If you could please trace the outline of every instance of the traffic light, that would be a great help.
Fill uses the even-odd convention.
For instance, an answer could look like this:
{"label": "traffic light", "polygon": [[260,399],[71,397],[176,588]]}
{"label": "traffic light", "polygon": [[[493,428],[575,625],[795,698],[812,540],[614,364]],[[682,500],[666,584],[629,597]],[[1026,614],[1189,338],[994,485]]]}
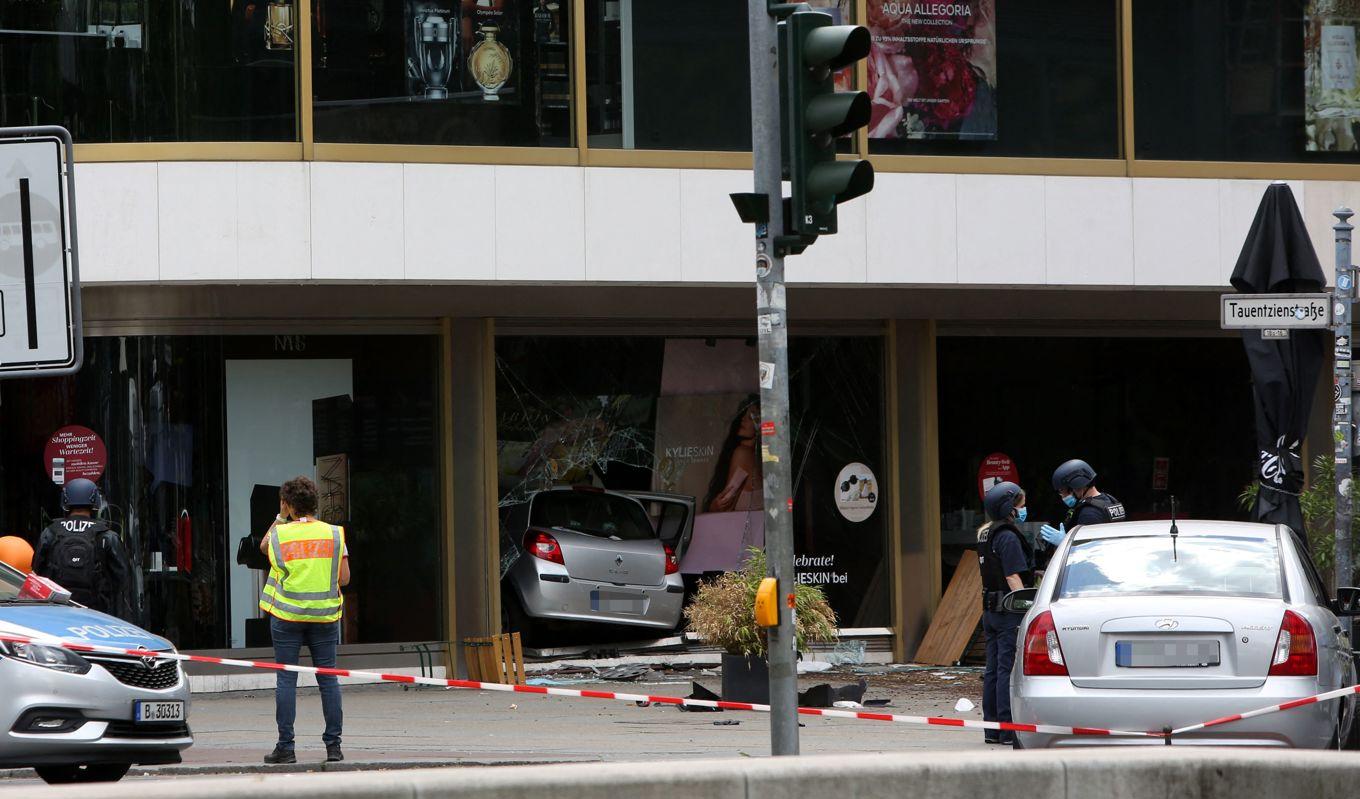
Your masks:
{"label": "traffic light", "polygon": [[870,33],[864,26],[834,25],[831,15],[810,10],[791,14],[779,24],[780,82],[784,178],[792,183],[792,195],[785,221],[786,233],[809,238],[837,232],[837,205],[871,191],[874,181],[872,165],[864,160],[837,161],[836,140],[870,123],[871,102],[867,92],[835,92],[834,73],[868,56],[870,49]]}

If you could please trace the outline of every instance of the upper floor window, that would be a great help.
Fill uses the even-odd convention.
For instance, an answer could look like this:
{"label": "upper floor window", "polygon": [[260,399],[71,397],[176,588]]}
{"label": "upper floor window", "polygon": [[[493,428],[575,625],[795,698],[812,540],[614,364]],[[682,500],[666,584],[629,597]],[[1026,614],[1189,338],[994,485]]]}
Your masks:
{"label": "upper floor window", "polygon": [[571,74],[572,0],[313,0],[314,135],[318,142],[572,147]]}
{"label": "upper floor window", "polygon": [[1134,4],[1133,51],[1136,156],[1144,160],[1172,160],[1290,162],[1353,160],[1357,156],[1356,127],[1360,120],[1360,88],[1356,81],[1356,29],[1360,24],[1360,12],[1352,3],[1335,0],[1196,0],[1193,4],[1168,0],[1141,0]]}
{"label": "upper floor window", "polygon": [[0,3],[0,127],[57,124],[68,128],[77,142],[240,141],[296,141],[296,7],[291,0],[8,0]]}
{"label": "upper floor window", "polygon": [[961,0],[945,3],[910,3],[891,0],[867,0],[868,22],[873,42],[868,67],[868,90],[874,102],[869,151],[880,154],[1111,158],[1119,156],[1117,3],[1088,0]]}

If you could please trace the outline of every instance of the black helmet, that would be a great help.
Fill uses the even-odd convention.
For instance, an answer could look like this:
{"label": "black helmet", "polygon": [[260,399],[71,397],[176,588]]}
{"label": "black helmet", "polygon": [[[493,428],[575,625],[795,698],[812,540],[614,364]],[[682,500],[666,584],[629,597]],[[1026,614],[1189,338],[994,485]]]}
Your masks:
{"label": "black helmet", "polygon": [[1008,519],[1014,513],[1017,504],[1024,496],[1024,491],[1014,482],[1001,482],[986,491],[983,502],[985,513],[990,520],[997,521]]}
{"label": "black helmet", "polygon": [[1065,488],[1070,491],[1075,492],[1082,490],[1091,485],[1096,478],[1096,474],[1090,465],[1083,460],[1073,459],[1062,464],[1054,471],[1052,480],[1054,489],[1060,492]]}
{"label": "black helmet", "polygon": [[85,478],[76,478],[67,483],[62,489],[61,498],[61,504],[63,511],[68,511],[72,508],[87,508],[98,509],[102,504],[102,499],[100,491],[95,483]]}

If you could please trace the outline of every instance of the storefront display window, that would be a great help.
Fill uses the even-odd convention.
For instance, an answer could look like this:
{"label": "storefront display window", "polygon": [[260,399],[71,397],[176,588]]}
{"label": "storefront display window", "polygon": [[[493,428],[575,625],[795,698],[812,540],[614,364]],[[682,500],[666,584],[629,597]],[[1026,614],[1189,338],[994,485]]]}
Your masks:
{"label": "storefront display window", "polygon": [[[264,574],[236,563],[239,540],[249,532],[266,528],[278,508],[278,484],[297,473],[314,477],[322,493],[318,518],[345,526],[355,576],[346,594],[345,643],[433,640],[440,636],[441,585],[434,405],[437,339],[419,336],[146,336],[86,339],[86,364],[76,378],[13,381],[0,385],[1,529],[34,541],[49,517],[59,514],[59,479],[95,478],[109,504],[103,515],[117,527],[132,560],[138,600],[134,621],[188,649],[268,645],[256,606]],[[101,445],[77,453],[75,443],[88,440]],[[401,593],[389,589],[398,583],[419,588]]]}
{"label": "storefront display window", "polygon": [[1133,8],[1135,139],[1138,158],[1152,160],[1299,162],[1333,162],[1355,160],[1358,149],[1354,127],[1360,103],[1357,99],[1355,27],[1360,23],[1351,4],[1326,0],[1210,0],[1188,4],[1162,0],[1140,0]]}
{"label": "storefront display window", "polygon": [[873,42],[868,65],[868,89],[874,105],[870,128],[870,153],[1073,158],[1113,158],[1119,155],[1117,4],[1084,1],[984,0],[938,4],[920,4],[867,0],[868,24]]}
{"label": "storefront display window", "polygon": [[296,7],[293,0],[79,0],[58,0],[54,2],[0,2],[0,127],[55,124],[68,128],[77,142],[245,141],[296,141]]}
{"label": "storefront display window", "polygon": [[[535,336],[498,338],[497,425],[501,505],[518,506],[537,491],[559,485],[588,484],[613,490],[683,495],[694,503],[693,537],[679,564],[691,585],[703,577],[739,567],[747,548],[764,545],[763,498],[758,440],[762,426],[754,339],[665,337],[604,338]],[[888,513],[874,476],[883,474],[882,343],[878,338],[793,338],[790,349],[794,467],[794,525],[800,579],[823,587],[845,627],[887,625],[889,614],[884,546]]]}
{"label": "storefront display window", "polygon": [[[1251,378],[1242,345],[1238,338],[1029,338],[947,337],[938,343],[939,464],[943,543],[947,560],[975,544],[976,529],[984,522],[980,494],[997,480],[1016,480],[1028,493],[1028,533],[1062,520],[1066,510],[1051,485],[1052,470],[1070,458],[1087,460],[1098,473],[1097,486],[1122,501],[1131,520],[1170,517],[1170,496],[1175,495],[1182,518],[1234,519],[1244,516],[1237,498],[1252,479],[1256,460]],[[1138,363],[1156,368],[1130,368]]]}
{"label": "storefront display window", "polygon": [[363,2],[313,0],[313,101],[316,141],[353,143],[536,146],[572,147],[571,78],[571,0],[367,0]]}
{"label": "storefront display window", "polygon": [[[644,0],[586,0],[586,49],[587,114],[590,147],[655,150],[750,151],[751,145],[747,4],[725,0],[702,0],[682,4]],[[810,5],[845,22],[851,21],[854,3],[849,0],[815,0]],[[842,88],[849,88],[850,75],[847,70]]]}

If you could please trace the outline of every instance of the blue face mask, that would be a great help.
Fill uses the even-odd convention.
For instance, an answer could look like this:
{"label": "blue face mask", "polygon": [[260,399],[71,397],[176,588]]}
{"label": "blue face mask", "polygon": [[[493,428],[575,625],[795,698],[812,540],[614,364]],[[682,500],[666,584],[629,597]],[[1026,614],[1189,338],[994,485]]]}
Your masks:
{"label": "blue face mask", "polygon": [[1069,508],[1073,508],[1077,503],[1077,499],[1074,494],[1070,494],[1062,498],[1064,505]]}
{"label": "blue face mask", "polygon": [[1015,517],[1017,522],[1024,523],[1027,518],[1027,507],[1022,507],[1015,510]]}

